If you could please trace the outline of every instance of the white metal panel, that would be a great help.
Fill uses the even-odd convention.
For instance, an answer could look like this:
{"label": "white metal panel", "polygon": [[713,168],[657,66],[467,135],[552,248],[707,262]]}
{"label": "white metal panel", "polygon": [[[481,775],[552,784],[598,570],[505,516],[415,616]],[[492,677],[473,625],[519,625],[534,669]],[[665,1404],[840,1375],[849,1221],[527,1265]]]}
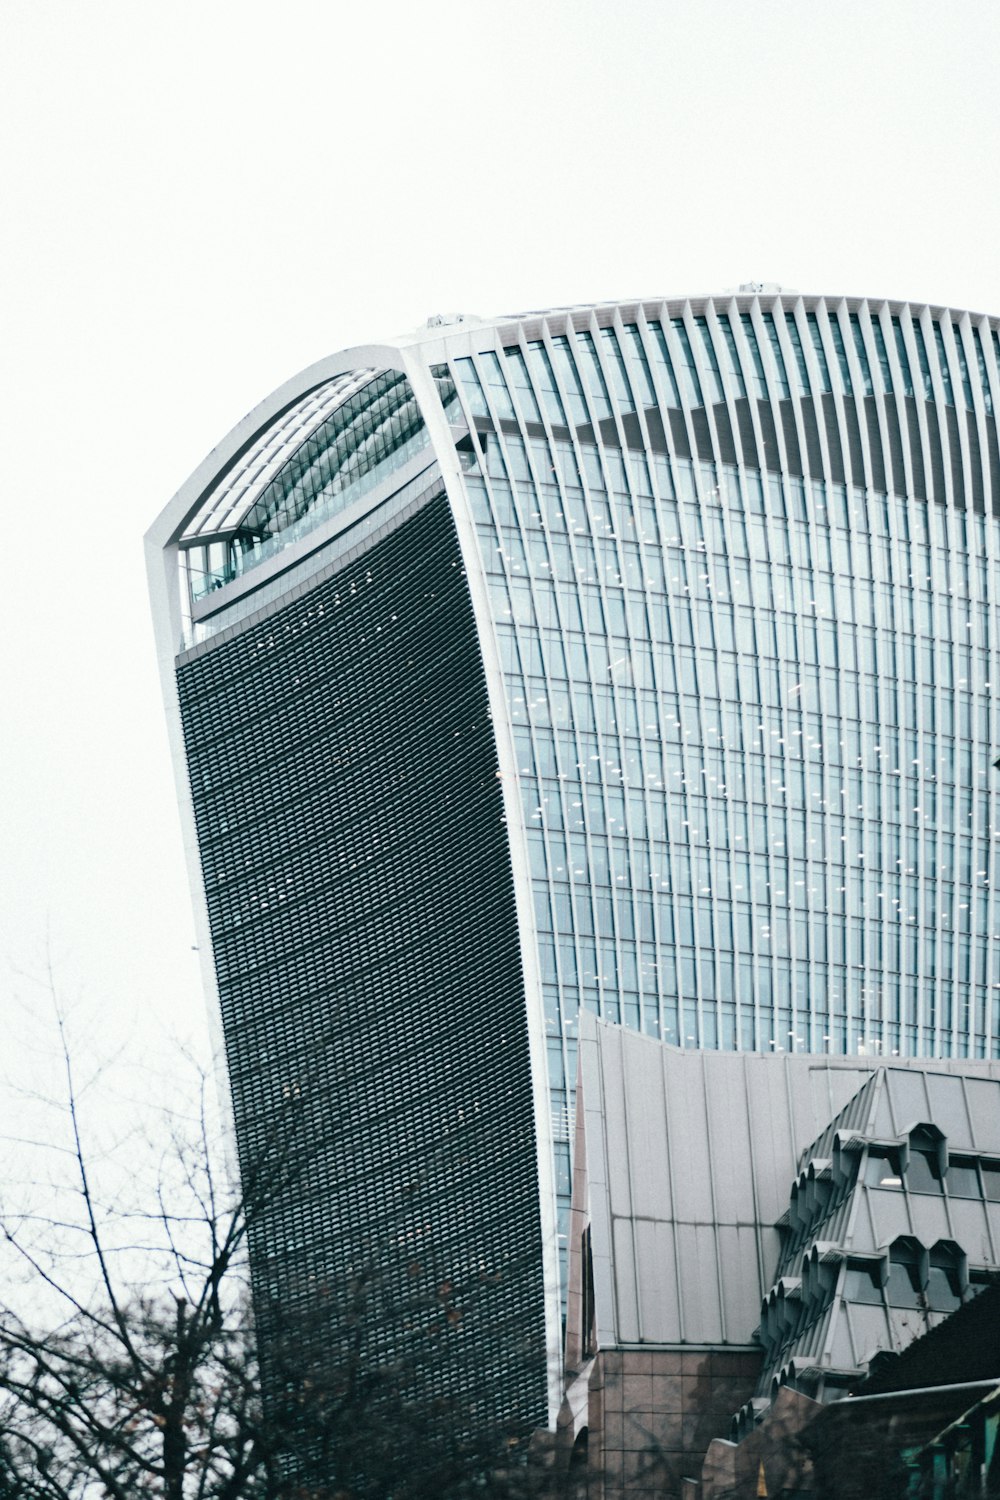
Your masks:
{"label": "white metal panel", "polygon": [[719,1263],[721,1270],[721,1286],[726,1342],[741,1344],[750,1343],[759,1321],[759,1306],[773,1274],[774,1264],[762,1268],[758,1256],[757,1237],[752,1227],[745,1225],[721,1225],[718,1230]]}
{"label": "white metal panel", "polygon": [[677,1230],[677,1240],[682,1296],[681,1314],[685,1341],[696,1343],[719,1343],[723,1335],[720,1297],[715,1250],[715,1228],[707,1225],[679,1224]]}
{"label": "white metal panel", "polygon": [[614,1292],[617,1316],[614,1342],[633,1343],[639,1340],[640,1332],[635,1265],[634,1225],[630,1218],[613,1218],[612,1231]]}
{"label": "white metal panel", "polygon": [[[927,1072],[925,1076],[928,1097],[932,1120],[948,1139],[949,1145],[958,1148],[972,1147],[971,1132],[965,1102],[962,1079],[937,1072],[933,1073]],[[894,1069],[888,1076],[891,1088],[895,1088],[899,1073]]]}
{"label": "white metal panel", "polygon": [[714,1208],[711,1189],[711,1162],[706,1124],[707,1105],[699,1055],[664,1051],[666,1101],[673,1197],[676,1216],[680,1221],[712,1223]]}
{"label": "white metal panel", "polygon": [[634,1212],[638,1217],[668,1219],[672,1211],[671,1176],[669,1168],[667,1117],[664,1095],[662,1067],[663,1048],[654,1039],[638,1038],[638,1045],[633,1044],[624,1049],[622,1063],[626,1093],[625,1110],[628,1139],[630,1192]]}
{"label": "white metal panel", "polygon": [[608,1032],[606,1028],[601,1028],[601,1073],[604,1107],[604,1153],[607,1165],[610,1209],[614,1216],[628,1216],[633,1212],[629,1159],[630,1155],[624,1067],[622,1055],[623,1032]]}
{"label": "white metal panel", "polygon": [[677,1271],[674,1238],[670,1225],[640,1219],[635,1226],[636,1265],[638,1269],[641,1298],[639,1307],[640,1335],[643,1341],[661,1344],[678,1343],[682,1337],[679,1302],[677,1291]]}
{"label": "white metal panel", "polygon": [[[793,1139],[788,1104],[788,1081],[784,1059],[766,1059],[764,1067],[746,1069],[751,1140],[754,1144],[754,1172],[758,1216],[763,1223],[774,1223],[787,1207],[790,1187],[795,1174],[798,1153],[807,1142]],[[808,1140],[812,1139],[816,1131],[811,1131]]]}
{"label": "white metal panel", "polygon": [[726,1222],[753,1224],[756,1218],[753,1184],[754,1162],[747,1107],[745,1063],[739,1055],[719,1054],[705,1062],[711,1067],[705,1076],[714,1084],[711,1111],[712,1151],[712,1173],[718,1216]]}
{"label": "white metal panel", "polygon": [[855,1239],[854,1249],[876,1249],[886,1246],[899,1236],[913,1233],[906,1197],[902,1191],[875,1190],[866,1194],[871,1221],[871,1239],[869,1244],[862,1244],[859,1237]]}
{"label": "white metal panel", "polygon": [[992,1081],[969,1078],[966,1082],[966,1091],[975,1147],[979,1152],[1000,1154],[1000,1087]]}
{"label": "white metal panel", "polygon": [[894,1070],[890,1099],[891,1112],[894,1125],[893,1134],[900,1134],[914,1125],[929,1120],[929,1109],[923,1075],[918,1071]]}
{"label": "white metal panel", "polygon": [[972,1263],[986,1263],[993,1260],[992,1246],[990,1241],[986,1205],[976,1200],[953,1198],[949,1200],[952,1236],[963,1249]]}

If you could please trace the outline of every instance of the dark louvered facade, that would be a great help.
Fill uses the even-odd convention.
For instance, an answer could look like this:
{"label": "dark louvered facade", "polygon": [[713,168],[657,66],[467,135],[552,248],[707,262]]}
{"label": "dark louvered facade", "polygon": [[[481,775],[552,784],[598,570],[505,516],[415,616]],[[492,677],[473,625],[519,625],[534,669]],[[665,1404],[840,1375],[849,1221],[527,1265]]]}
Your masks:
{"label": "dark louvered facade", "polygon": [[544,1337],[537,1171],[522,973],[494,740],[468,589],[447,504],[441,496],[353,562],[282,607],[179,661],[178,685],[243,1175],[255,1194],[261,1162],[289,1178],[252,1221],[251,1252],[258,1312],[268,1337],[297,1322],[335,1350],[340,1303],[318,1301],[316,1287],[347,1286],[359,1269],[394,1288],[394,1306],[423,1286],[451,1286],[470,1357],[450,1360],[446,1383],[494,1416],[545,1420]]}

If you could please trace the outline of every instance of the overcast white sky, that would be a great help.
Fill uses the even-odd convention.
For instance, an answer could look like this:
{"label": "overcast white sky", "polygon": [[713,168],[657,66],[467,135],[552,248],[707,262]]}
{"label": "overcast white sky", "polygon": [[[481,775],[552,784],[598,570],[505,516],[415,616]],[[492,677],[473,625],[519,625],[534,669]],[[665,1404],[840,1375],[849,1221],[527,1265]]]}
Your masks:
{"label": "overcast white sky", "polygon": [[[148,613],[141,536],[170,496],[225,430],[283,379],[328,351],[413,327],[437,311],[497,312],[605,298],[714,291],[756,278],[811,291],[895,296],[1000,312],[1000,4],[992,0],[488,0],[363,3],[239,0],[0,0],[0,339],[4,513],[0,775],[0,957],[9,969],[37,968],[49,940],[63,979],[89,996],[109,1051],[130,1033],[152,1046],[164,1028],[199,1034],[203,1008]],[[8,1030],[24,1026],[11,981],[0,992]]]}

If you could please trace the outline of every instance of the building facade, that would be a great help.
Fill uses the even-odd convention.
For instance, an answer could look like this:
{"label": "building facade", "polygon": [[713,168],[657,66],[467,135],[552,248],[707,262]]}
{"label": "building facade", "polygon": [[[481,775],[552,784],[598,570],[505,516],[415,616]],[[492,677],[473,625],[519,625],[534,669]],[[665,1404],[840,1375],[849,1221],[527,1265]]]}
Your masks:
{"label": "building facade", "polygon": [[1000,915],[991,879],[997,730],[991,677],[1000,627],[1000,341],[997,320],[923,305],[799,296],[755,287],[734,295],[565,309],[495,320],[437,319],[413,337],[328,358],[283,386],[220,444],[165,511],[148,538],[159,647],[195,880],[244,1156],[286,1100],[306,1090],[316,1138],[332,1143],[304,1201],[298,1238],[266,1253],[277,1266],[330,1253],[331,1218],[384,1221],[397,1158],[440,1162],[441,1242],[499,1244],[498,1183],[512,1209],[508,1264],[533,1259],[515,1300],[558,1366],[560,1268],[569,1203],[571,1099],[579,1009],[687,1048],[995,1057],[1000,1033]]}
{"label": "building facade", "polygon": [[[677,1495],[685,1479],[698,1479],[708,1453],[711,1495],[755,1494],[762,1429],[776,1452],[788,1447],[799,1417],[854,1392],[874,1366],[892,1359],[979,1295],[1000,1293],[1000,1061],[701,1052],[669,1046],[582,1014],[567,1326],[565,1428],[587,1452],[591,1500],[636,1494]],[[805,1493],[807,1484],[778,1484],[768,1456],[769,1493]]]}

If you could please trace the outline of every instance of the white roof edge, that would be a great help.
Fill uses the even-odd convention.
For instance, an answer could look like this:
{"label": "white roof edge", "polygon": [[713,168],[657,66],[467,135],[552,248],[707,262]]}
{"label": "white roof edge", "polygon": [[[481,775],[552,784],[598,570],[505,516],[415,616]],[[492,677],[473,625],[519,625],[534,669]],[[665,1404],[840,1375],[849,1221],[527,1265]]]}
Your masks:
{"label": "white roof edge", "polygon": [[286,380],[248,412],[203,459],[156,518],[144,536],[147,555],[156,556],[175,539],[199,504],[206,490],[212,487],[220,474],[246,444],[268,427],[285,408],[316,385],[356,369],[365,368],[405,370],[401,341],[353,347],[320,359]]}

